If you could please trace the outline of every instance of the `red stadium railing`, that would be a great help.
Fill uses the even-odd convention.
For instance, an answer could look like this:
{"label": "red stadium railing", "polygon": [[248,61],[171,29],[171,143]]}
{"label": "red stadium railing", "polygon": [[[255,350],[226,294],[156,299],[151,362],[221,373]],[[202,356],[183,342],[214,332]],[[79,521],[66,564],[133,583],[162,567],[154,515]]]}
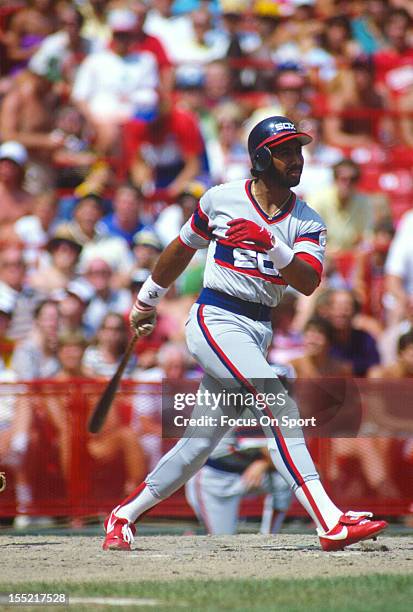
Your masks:
{"label": "red stadium railing", "polygon": [[[55,382],[41,381],[31,383],[0,384],[0,471],[7,474],[7,489],[0,494],[0,517],[12,517],[20,514],[62,517],[86,517],[104,514],[146,475],[148,470],[175,441],[161,437],[161,388],[159,384],[125,382],[118,394],[103,430],[94,437],[87,432],[87,422],[91,411],[102,390],[102,383],[86,381]],[[377,381],[359,380],[331,382],[327,380],[315,382],[306,381],[295,383],[295,390],[303,417],[315,414],[321,424],[318,430],[307,429],[309,446],[326,488],[343,508],[368,509],[382,515],[401,516],[413,512],[413,417],[409,414],[413,383],[409,380]],[[153,517],[190,517],[192,513],[181,490],[151,511]],[[243,502],[243,515],[258,516],[261,511],[261,500],[253,499]],[[295,501],[290,510],[291,515],[303,515],[302,510]]]}

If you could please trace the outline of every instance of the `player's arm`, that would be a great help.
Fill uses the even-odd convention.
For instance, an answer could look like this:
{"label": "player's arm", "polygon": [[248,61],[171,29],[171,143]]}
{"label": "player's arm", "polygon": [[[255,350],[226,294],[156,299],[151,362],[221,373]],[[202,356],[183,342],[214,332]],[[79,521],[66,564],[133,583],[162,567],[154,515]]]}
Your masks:
{"label": "player's arm", "polygon": [[[185,224],[182,228],[179,237],[172,241],[159,258],[151,276],[144,283],[138,295],[137,300],[131,311],[130,323],[135,332],[139,335],[147,335],[151,333],[154,327],[156,318],[156,307],[171,285],[187,267],[197,249],[206,248],[212,236],[209,226],[209,218],[199,203],[191,218]],[[207,204],[208,198],[206,193],[203,199]]]}
{"label": "player's arm", "polygon": [[179,237],[170,243],[162,253],[157,262],[153,271],[152,276],[153,280],[162,287],[167,288],[181,275],[188,265],[195,253],[195,249],[192,249],[183,244]]}
{"label": "player's arm", "polygon": [[288,265],[281,269],[279,271],[284,280],[291,286],[303,294],[308,296],[312,294],[320,283],[320,279],[319,275],[313,266],[309,263],[300,258],[299,254],[294,254],[292,261]]}
{"label": "player's arm", "polygon": [[160,256],[151,276],[146,280],[139,293],[135,304],[132,309],[130,316],[130,323],[136,334],[140,336],[148,335],[153,331],[156,320],[156,308],[159,302],[165,294],[170,286],[180,275],[186,268],[195,253],[195,249],[188,248],[178,237],[170,243]]}

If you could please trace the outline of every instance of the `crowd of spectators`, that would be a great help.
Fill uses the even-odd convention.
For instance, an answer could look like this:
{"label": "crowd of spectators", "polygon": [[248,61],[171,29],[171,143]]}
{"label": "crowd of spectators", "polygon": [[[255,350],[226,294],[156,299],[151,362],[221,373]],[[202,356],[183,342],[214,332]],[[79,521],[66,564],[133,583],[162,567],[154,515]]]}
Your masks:
{"label": "crowd of spectators", "polygon": [[[413,321],[413,250],[411,243],[413,180],[413,4],[405,0],[0,0],[0,380],[106,378],[114,372],[128,341],[127,317],[136,293],[152,269],[160,252],[176,235],[207,187],[221,182],[250,177],[246,137],[252,125],[268,114],[285,114],[315,138],[305,151],[305,168],[296,193],[323,215],[328,227],[327,257],[321,286],[310,299],[288,290],[273,318],[274,340],[269,352],[270,363],[293,366],[298,377],[324,376],[391,377],[413,377],[410,352]],[[157,328],[150,337],[140,340],[125,374],[137,380],[160,378],[166,356],[180,355],[180,373],[197,375],[197,367],[183,351],[185,317],[201,286],[205,253],[199,252],[160,305]]]}

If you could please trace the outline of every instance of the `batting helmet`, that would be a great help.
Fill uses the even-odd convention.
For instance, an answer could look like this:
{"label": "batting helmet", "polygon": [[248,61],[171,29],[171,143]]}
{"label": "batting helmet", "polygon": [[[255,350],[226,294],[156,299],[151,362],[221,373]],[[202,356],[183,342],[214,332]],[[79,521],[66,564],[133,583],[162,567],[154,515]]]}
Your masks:
{"label": "batting helmet", "polygon": [[272,116],[260,121],[251,131],[248,138],[248,150],[252,165],[253,173],[262,173],[270,168],[272,155],[270,149],[271,145],[274,146],[293,139],[298,139],[302,145],[309,144],[312,140],[311,136],[302,132],[298,132],[295,126],[287,117],[281,116]]}

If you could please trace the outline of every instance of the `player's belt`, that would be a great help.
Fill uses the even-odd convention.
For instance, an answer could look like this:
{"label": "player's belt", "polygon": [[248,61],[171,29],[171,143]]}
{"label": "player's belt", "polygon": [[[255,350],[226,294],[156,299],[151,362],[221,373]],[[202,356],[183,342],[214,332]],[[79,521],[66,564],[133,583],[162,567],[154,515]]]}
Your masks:
{"label": "player's belt", "polygon": [[227,310],[235,314],[242,315],[257,321],[270,321],[271,317],[271,307],[261,304],[253,302],[249,302],[228,294],[220,292],[216,290],[208,288],[204,288],[201,293],[197,301],[198,304],[202,304],[214,306]]}

